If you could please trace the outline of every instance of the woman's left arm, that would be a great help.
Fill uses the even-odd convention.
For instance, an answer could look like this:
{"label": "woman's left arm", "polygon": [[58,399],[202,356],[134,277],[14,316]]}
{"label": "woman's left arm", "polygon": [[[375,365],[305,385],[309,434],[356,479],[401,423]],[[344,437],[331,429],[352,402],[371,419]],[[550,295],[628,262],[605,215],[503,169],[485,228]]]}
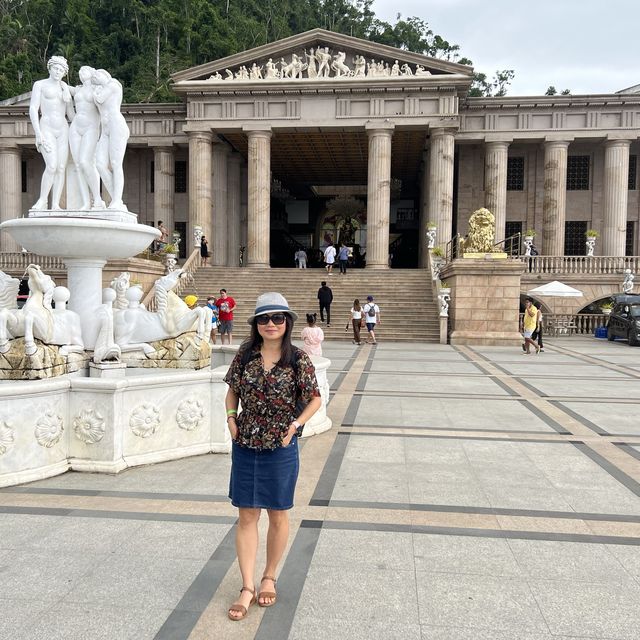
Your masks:
{"label": "woman's left arm", "polygon": [[306,406],[300,415],[293,421],[289,424],[289,428],[286,436],[282,442],[282,446],[288,446],[296,432],[298,426],[306,424],[320,408],[322,403],[322,400],[320,396],[314,396]]}

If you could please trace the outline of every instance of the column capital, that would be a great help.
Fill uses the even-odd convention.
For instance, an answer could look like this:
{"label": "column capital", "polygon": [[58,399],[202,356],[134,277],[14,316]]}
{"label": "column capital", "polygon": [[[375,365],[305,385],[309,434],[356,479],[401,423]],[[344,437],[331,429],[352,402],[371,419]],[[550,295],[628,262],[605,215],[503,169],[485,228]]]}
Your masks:
{"label": "column capital", "polygon": [[605,148],[618,147],[625,148],[629,148],[632,141],[629,139],[613,137],[608,136],[604,143]]}
{"label": "column capital", "polygon": [[11,153],[21,153],[21,149],[19,145],[10,143],[2,142],[4,143],[0,143],[0,153],[8,154]]}
{"label": "column capital", "polygon": [[365,129],[368,136],[383,135],[392,136],[395,128],[395,124],[387,119],[385,121],[379,122],[373,121],[369,121],[365,123]]}
{"label": "column capital", "polygon": [[444,136],[450,135],[448,136],[454,136],[458,132],[458,128],[442,127],[430,128],[430,138]]}
{"label": "column capital", "polygon": [[259,126],[253,125],[243,125],[242,130],[248,137],[256,137],[271,138],[273,133],[270,125]]}
{"label": "column capital", "polygon": [[213,133],[210,131],[187,131],[187,134],[189,141],[194,140],[203,140],[209,142],[213,141]]}
{"label": "column capital", "polygon": [[508,150],[508,149],[512,141],[498,140],[485,140],[485,149],[495,149]]}
{"label": "column capital", "polygon": [[575,137],[571,135],[557,134],[551,134],[544,137],[544,143],[545,147],[552,147],[552,146],[569,148],[567,147],[574,141]]}
{"label": "column capital", "polygon": [[147,146],[154,149],[160,149],[172,152],[174,151],[174,146],[172,141],[165,138],[149,138],[147,141]]}

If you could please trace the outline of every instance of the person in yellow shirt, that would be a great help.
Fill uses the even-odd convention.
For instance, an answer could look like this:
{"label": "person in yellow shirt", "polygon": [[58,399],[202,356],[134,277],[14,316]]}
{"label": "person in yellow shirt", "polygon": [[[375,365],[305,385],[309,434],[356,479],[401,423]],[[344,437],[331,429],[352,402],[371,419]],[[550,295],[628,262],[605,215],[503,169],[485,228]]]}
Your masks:
{"label": "person in yellow shirt", "polygon": [[525,303],[525,307],[523,325],[522,329],[524,338],[524,344],[523,346],[526,354],[530,354],[531,345],[535,350],[536,354],[539,354],[540,348],[532,338],[532,334],[537,329],[538,309],[533,303],[533,299],[529,298],[526,298]]}

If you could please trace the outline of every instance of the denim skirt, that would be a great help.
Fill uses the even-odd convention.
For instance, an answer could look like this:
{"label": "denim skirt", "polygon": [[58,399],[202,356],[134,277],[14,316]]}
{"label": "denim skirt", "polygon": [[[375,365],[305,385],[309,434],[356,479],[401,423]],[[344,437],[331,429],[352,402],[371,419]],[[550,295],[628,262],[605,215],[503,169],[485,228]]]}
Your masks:
{"label": "denim skirt", "polygon": [[230,479],[229,497],[236,508],[258,508],[278,510],[287,510],[293,507],[294,494],[299,470],[299,455],[297,438],[295,435],[289,445],[271,450],[259,450],[242,447],[233,442],[232,449],[232,463]]}

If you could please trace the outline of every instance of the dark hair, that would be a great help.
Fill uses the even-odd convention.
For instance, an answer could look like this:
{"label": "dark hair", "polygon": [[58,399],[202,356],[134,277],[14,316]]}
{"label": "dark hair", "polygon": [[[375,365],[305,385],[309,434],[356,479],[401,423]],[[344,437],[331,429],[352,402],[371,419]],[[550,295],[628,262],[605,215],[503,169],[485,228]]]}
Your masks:
{"label": "dark hair", "polygon": [[[294,321],[290,314],[285,313],[285,319],[286,329],[282,339],[281,352],[281,357],[277,364],[280,366],[294,366],[295,360],[295,348],[291,341],[291,337],[293,329]],[[250,334],[241,344],[239,350],[241,357],[241,363],[244,367],[249,361],[253,352],[259,349],[263,342],[263,338],[259,333],[255,316],[251,324]]]}
{"label": "dark hair", "polygon": [[534,302],[533,298],[529,297],[526,297],[525,302],[527,301],[533,304]]}
{"label": "dark hair", "polygon": [[317,313],[307,313],[306,316],[307,324],[312,325],[316,323],[317,315]]}
{"label": "dark hair", "polygon": [[321,287],[322,285],[323,287],[326,286],[327,282],[326,284],[326,281],[322,281],[321,283]]}
{"label": "dark hair", "polygon": [[158,225],[163,224],[163,221],[162,220],[158,220],[158,224],[157,222]]}
{"label": "dark hair", "polygon": [[359,299],[354,299],[353,306],[354,311],[358,311],[361,310]]}
{"label": "dark hair", "polygon": [[225,292],[223,293],[227,293],[227,290],[223,288],[221,288],[220,291],[220,293]]}

